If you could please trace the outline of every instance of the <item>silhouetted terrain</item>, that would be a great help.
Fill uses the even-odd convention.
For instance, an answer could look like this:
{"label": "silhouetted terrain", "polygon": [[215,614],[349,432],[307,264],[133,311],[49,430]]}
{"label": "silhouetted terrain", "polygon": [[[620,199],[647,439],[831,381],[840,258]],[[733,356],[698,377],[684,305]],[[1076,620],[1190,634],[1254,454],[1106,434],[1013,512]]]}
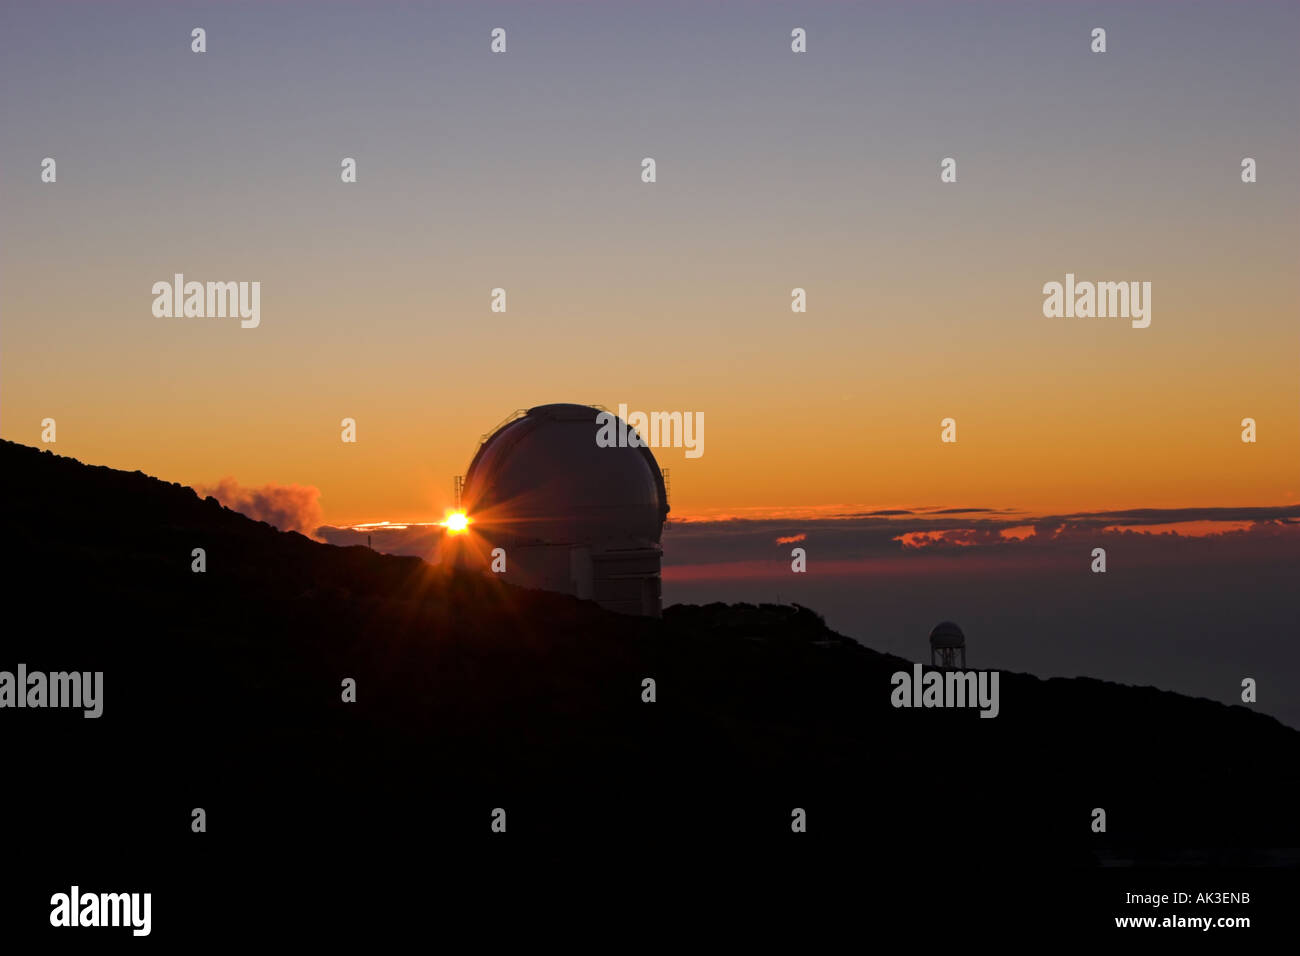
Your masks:
{"label": "silhouetted terrain", "polygon": [[[1300,734],[1251,711],[1143,688],[1003,673],[997,719],[979,719],[976,711],[893,709],[889,675],[911,665],[831,633],[812,610],[787,606],[675,606],[660,621],[617,616],[570,597],[512,589],[489,577],[445,573],[418,560],[320,544],[233,513],[190,489],[5,442],[0,447],[8,585],[1,669],[104,671],[104,716],[88,721],[78,711],[0,710],[10,849],[67,861],[51,880],[120,885],[123,867],[156,888],[195,868],[255,879],[310,859],[368,881],[394,865],[491,867],[508,860],[692,870],[701,859],[777,861],[828,880],[832,864],[953,868],[994,863],[1034,868],[1084,866],[1111,860],[1261,864],[1292,858],[1284,849],[1299,846]],[[507,809],[507,835],[489,832],[494,807]],[[189,832],[193,807],[207,810],[208,833]],[[807,809],[808,833],[790,833],[794,807]],[[1108,833],[1090,832],[1093,807],[1106,808]],[[357,681],[357,703],[340,701],[342,679]],[[644,677],[657,680],[657,703],[640,699]],[[190,571],[194,548],[206,549],[207,572]],[[29,893],[47,900],[51,884],[35,878]]]}

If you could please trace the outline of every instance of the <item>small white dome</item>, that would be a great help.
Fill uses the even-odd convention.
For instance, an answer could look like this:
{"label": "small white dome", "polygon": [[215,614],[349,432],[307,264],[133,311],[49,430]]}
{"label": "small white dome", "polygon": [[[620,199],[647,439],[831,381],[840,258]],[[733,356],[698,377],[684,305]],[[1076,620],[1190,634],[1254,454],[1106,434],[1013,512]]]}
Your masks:
{"label": "small white dome", "polygon": [[965,646],[964,635],[959,626],[949,621],[945,621],[938,624],[931,632],[930,641],[932,648],[961,648]]}

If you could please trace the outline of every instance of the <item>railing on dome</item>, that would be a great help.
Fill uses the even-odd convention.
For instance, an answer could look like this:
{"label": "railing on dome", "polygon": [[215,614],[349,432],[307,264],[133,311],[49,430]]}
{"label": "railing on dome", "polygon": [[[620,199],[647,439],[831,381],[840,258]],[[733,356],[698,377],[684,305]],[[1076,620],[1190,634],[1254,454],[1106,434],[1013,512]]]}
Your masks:
{"label": "railing on dome", "polygon": [[[519,419],[527,416],[529,409],[517,409],[487,433],[481,435],[472,452],[470,458],[471,463],[484,444],[495,434],[507,425]],[[592,403],[589,407],[605,412],[611,411],[603,405]],[[463,476],[460,481],[463,491]],[[459,495],[457,501],[459,507]]]}
{"label": "railing on dome", "polygon": [[527,409],[517,409],[487,433],[481,435],[474,447],[469,460],[472,462],[482,447],[492,435],[499,431],[508,424],[527,415]]}

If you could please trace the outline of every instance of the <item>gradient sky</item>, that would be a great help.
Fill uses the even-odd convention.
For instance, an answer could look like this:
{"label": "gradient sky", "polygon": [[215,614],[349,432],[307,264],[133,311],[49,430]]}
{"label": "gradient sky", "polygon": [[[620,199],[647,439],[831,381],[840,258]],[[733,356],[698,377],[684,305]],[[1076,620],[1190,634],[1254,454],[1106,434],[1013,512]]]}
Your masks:
{"label": "gradient sky", "polygon": [[[827,3],[207,4],[5,4],[0,15],[0,434],[37,445],[41,418],[58,419],[58,453],[186,483],[314,484],[328,522],[440,517],[479,437],[515,409],[560,400],[705,413],[705,456],[660,449],[677,514],[839,504],[1016,508],[1038,513],[1100,509],[1286,505],[1300,502],[1300,293],[1297,289],[1300,5]],[[244,331],[235,320],[154,318],[150,286],[178,271],[195,280],[260,280],[262,327]],[[1120,319],[1044,319],[1041,286],[1064,277],[1153,282],[1153,324],[1139,331]],[[1108,54],[1088,53],[1091,27],[1108,28]],[[508,54],[488,53],[490,29],[509,30]],[[938,161],[957,158],[958,184],[939,184]],[[339,182],[341,157],[358,159],[359,184]],[[808,315],[789,312],[793,286],[809,290]],[[789,52],[791,27],[808,29],[809,53]],[[1239,182],[1241,157],[1258,159],[1259,183]],[[492,287],[508,289],[508,314],[488,311]],[[339,442],[343,417],[358,419],[359,444]],[[641,157],[657,158],[659,182],[640,183]],[[939,443],[939,421],[957,419],[958,444]],[[1240,419],[1259,422],[1259,444],[1240,442]],[[42,157],[58,160],[58,184],[40,183]],[[208,53],[189,52],[192,27],[207,28]]]}

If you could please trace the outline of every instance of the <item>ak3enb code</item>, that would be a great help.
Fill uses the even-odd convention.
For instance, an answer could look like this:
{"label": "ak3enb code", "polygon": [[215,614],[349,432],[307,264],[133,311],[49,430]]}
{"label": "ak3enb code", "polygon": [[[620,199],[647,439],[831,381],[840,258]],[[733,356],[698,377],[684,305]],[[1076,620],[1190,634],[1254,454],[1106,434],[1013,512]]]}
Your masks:
{"label": "ak3enb code", "polygon": [[1149,905],[1155,907],[1170,904],[1201,904],[1250,903],[1250,892],[1213,891],[1192,893],[1182,892],[1152,894],[1126,893],[1125,903]]}

